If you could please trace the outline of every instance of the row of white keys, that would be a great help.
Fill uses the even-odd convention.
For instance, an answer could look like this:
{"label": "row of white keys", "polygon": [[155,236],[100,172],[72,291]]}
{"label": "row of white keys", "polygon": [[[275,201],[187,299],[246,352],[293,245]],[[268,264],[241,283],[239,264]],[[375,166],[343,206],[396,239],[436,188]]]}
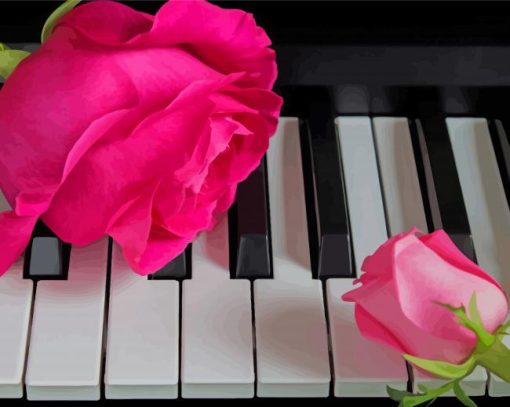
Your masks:
{"label": "row of white keys", "polygon": [[257,365],[257,395],[263,397],[328,397],[331,377],[329,361],[327,328],[321,281],[312,279],[310,261],[300,146],[298,118],[281,118],[276,134],[272,137],[267,157],[269,197],[273,251],[273,280],[256,280],[254,284],[254,299]]}
{"label": "row of white keys", "polygon": [[[23,279],[23,260],[21,257],[0,279],[0,398],[21,398],[23,394],[23,378],[30,321],[33,291],[33,281]],[[11,209],[0,191],[0,211],[5,211]]]}
{"label": "row of white keys", "polygon": [[[510,214],[486,120],[474,118],[449,118],[447,124],[467,213],[478,263],[481,267],[499,281],[508,293],[510,289]],[[510,385],[498,377],[492,375],[489,385],[489,396],[510,396]],[[510,341],[508,335],[505,339],[506,346],[510,346]]]}
{"label": "row of white keys", "polygon": [[[408,122],[406,118],[381,118],[373,118],[375,137],[385,201],[386,211],[390,235],[408,231],[413,227],[417,227],[427,233],[427,227],[422,198],[415,162]],[[483,369],[477,368],[470,376],[463,381],[466,393],[470,395],[484,395],[488,375]],[[443,381],[428,377],[415,369],[414,382],[415,387],[422,383],[432,387],[443,383]],[[451,391],[448,395],[454,395]]]}
{"label": "row of white keys", "polygon": [[[328,396],[330,378],[327,333],[321,283],[311,277],[297,120],[284,120],[270,162],[273,172],[271,205],[276,218],[273,229],[276,280],[257,281],[255,288],[259,396]],[[183,286],[181,378],[183,397],[253,397],[254,389],[251,299],[249,281],[230,281],[227,267],[228,247],[225,223],[209,235],[198,238],[193,255],[194,278]],[[30,354],[27,372],[28,399],[99,399],[100,390],[99,379],[104,311],[107,241],[85,248],[73,248],[68,281],[41,281],[36,298]],[[178,283],[154,281],[135,275],[125,264],[117,246],[113,248],[105,382],[106,398],[169,398],[177,396],[178,360],[178,318],[179,306]],[[284,318],[275,322],[275,316]]]}
{"label": "row of white keys", "polygon": [[[334,392],[336,397],[385,397],[387,384],[405,391],[408,378],[404,359],[399,353],[380,344],[365,338],[359,333],[354,316],[354,304],[342,301],[341,295],[353,289],[353,279],[328,279],[327,284],[327,298],[329,326],[330,330],[335,381]],[[358,278],[361,272],[360,268],[365,257],[373,253],[387,238],[387,231],[370,119],[366,117],[341,117],[336,119],[349,214],[351,237]]]}
{"label": "row of white keys", "polygon": [[[269,187],[275,279],[255,281],[254,294],[258,371],[258,396],[320,397],[328,395],[330,378],[326,330],[321,283],[311,277],[297,119],[282,119],[268,153]],[[252,397],[254,391],[251,298],[249,281],[229,280],[227,227],[224,219],[213,232],[201,235],[193,245],[193,279],[183,285],[181,381],[183,397]],[[40,281],[36,297],[26,381],[28,399],[99,399],[100,366],[103,329],[107,240],[83,248],[72,248],[69,281]],[[125,263],[118,247],[113,248],[105,384],[106,398],[176,398],[179,372],[179,283],[175,281],[153,281],[133,273]],[[448,126],[479,263],[508,289],[510,278],[504,276],[510,264],[510,256],[505,249],[510,241],[510,217],[485,119],[448,119]],[[406,377],[404,362],[397,353],[361,337],[355,326],[352,304],[341,301],[340,296],[352,288],[352,279],[330,279],[326,284],[336,397],[384,396],[386,383],[404,389]],[[337,118],[354,252],[358,274],[362,259],[387,238],[370,118]],[[407,120],[402,118],[375,118],[372,122],[390,236],[417,225],[423,232],[427,229]],[[7,362],[0,365],[0,398],[22,397],[22,379],[32,294],[32,281],[22,279],[21,260],[0,281],[0,304],[11,304],[0,309],[0,324],[13,328],[0,333],[0,357]],[[479,368],[467,381],[466,391],[472,395],[484,394],[486,374]],[[509,385],[493,377],[488,391],[492,395],[510,395]],[[416,382],[432,384],[430,380],[418,374]]]}
{"label": "row of white keys", "polygon": [[146,277],[134,273],[127,264],[118,245],[114,244],[112,251],[111,278],[105,371],[105,397],[112,399],[133,399],[174,398],[178,397],[179,357],[179,321],[180,305],[179,282],[172,280],[150,280]]}
{"label": "row of white keys", "polygon": [[212,232],[202,232],[192,245],[192,279],[183,282],[182,301],[182,329],[181,366],[182,398],[250,398],[254,396],[255,379],[254,366],[251,288],[249,280],[238,280],[230,279],[229,264],[228,223],[225,215]]}
{"label": "row of white keys", "polygon": [[72,247],[68,277],[68,281],[42,281],[38,283],[35,299],[26,376],[27,399],[32,400],[96,400],[100,398],[102,356],[108,245],[107,238],[82,248]]}

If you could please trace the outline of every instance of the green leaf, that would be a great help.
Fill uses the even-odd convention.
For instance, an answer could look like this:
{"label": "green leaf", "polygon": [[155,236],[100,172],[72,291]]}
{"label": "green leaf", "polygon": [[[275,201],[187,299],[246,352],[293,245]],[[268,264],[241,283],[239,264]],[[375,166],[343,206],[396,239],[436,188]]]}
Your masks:
{"label": "green leaf", "polygon": [[41,43],[45,41],[50,35],[54,27],[59,19],[66,14],[76,6],[80,3],[80,0],[67,0],[53,11],[46,21],[43,27],[41,34]]}
{"label": "green leaf", "polygon": [[477,407],[476,403],[471,399],[469,397],[464,391],[460,385],[459,381],[455,381],[453,386],[453,390],[455,395],[464,406],[469,407]]}
{"label": "green leaf", "polygon": [[476,292],[473,292],[473,294],[471,297],[469,305],[469,312],[471,319],[474,323],[478,325],[483,326],[483,325],[480,314],[478,309],[476,296]]}
{"label": "green leaf", "polygon": [[449,391],[454,385],[455,381],[450,381],[439,387],[434,389],[429,389],[425,386],[418,386],[422,389],[428,390],[422,394],[414,394],[407,392],[397,390],[387,387],[388,393],[393,395],[392,399],[399,402],[399,407],[414,407],[426,403],[429,405],[435,401],[439,397],[443,394]]}
{"label": "green leaf", "polygon": [[404,358],[418,367],[443,378],[450,379],[457,379],[465,376],[472,372],[476,365],[476,360],[474,357],[470,357],[467,361],[462,364],[457,365],[446,362],[435,360],[424,359],[405,354]]}
{"label": "green leaf", "polygon": [[31,54],[27,51],[8,49],[0,50],[0,76],[7,79],[21,61],[25,58]]}
{"label": "green leaf", "polygon": [[0,43],[0,51],[2,51],[10,49],[8,46],[2,43]]}
{"label": "green leaf", "polygon": [[406,391],[395,389],[388,386],[386,387],[387,393],[392,400],[396,401],[400,401],[406,396],[414,396],[413,393]]}
{"label": "green leaf", "polygon": [[412,397],[404,397],[403,402],[404,407],[412,407],[428,402],[427,405],[429,405],[434,402],[437,398],[451,390],[455,382],[456,381],[450,381],[437,388],[433,389],[429,389],[425,394],[415,395]]}
{"label": "green leaf", "polygon": [[435,397],[432,395],[417,395],[413,396],[405,397],[401,402],[403,407],[414,407],[422,404],[428,402],[434,402],[437,397]]}

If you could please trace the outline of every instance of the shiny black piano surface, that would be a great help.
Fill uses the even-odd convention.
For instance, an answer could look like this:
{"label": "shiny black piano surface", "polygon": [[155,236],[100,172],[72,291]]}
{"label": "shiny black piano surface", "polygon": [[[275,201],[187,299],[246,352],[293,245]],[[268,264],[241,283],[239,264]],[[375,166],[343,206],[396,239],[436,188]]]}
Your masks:
{"label": "shiny black piano surface", "polygon": [[[474,116],[501,120],[504,126],[510,125],[510,13],[503,2],[428,2],[405,1],[394,2],[294,1],[217,1],[222,7],[239,8],[253,13],[258,23],[267,30],[277,54],[279,73],[276,89],[285,99],[283,115],[300,117],[305,139],[315,159],[324,158],[324,168],[311,168],[311,178],[322,171],[341,171],[327,159],[327,146],[313,145],[314,134],[331,132],[322,122],[340,115],[392,115],[421,120],[423,131],[441,135],[444,131],[437,119],[448,116]],[[338,277],[352,276],[351,256],[349,247],[347,213],[330,209],[343,205],[344,196],[328,196],[319,186],[316,216],[309,215],[309,228],[320,232],[310,234],[311,252],[315,277],[330,278],[331,266],[342,264]],[[54,1],[1,1],[0,6],[0,41],[8,43],[23,42],[37,42],[43,21],[58,3]],[[436,209],[427,208],[427,223],[433,228],[443,225],[467,255],[474,258],[470,232],[463,206],[451,207],[442,203],[459,190],[458,181],[445,185],[436,180],[435,195],[428,194],[425,171],[419,175],[427,200],[437,200]],[[434,150],[442,141],[432,140],[428,146],[432,168],[447,174],[452,168],[441,167],[442,157],[451,153],[447,148],[438,152]],[[327,254],[322,235],[332,235],[345,245],[345,250]],[[309,399],[310,403],[356,405],[361,399],[331,397],[323,399]],[[245,400],[206,400],[223,405],[252,405],[265,403],[271,399],[256,398]],[[157,1],[127,1],[129,5],[140,10],[155,12],[162,3]],[[509,398],[490,398],[486,396],[473,398],[480,406],[507,405]],[[71,402],[30,402],[23,400],[0,400],[0,405],[23,405],[27,404],[64,405]],[[122,405],[124,401],[103,399],[98,402],[75,402],[76,405]],[[375,406],[396,405],[390,399],[364,399]],[[188,403],[185,399],[152,401],[148,404]],[[441,399],[435,405],[461,405],[454,399]],[[415,148],[419,150],[418,130],[412,125]],[[509,158],[497,150],[498,161],[503,164]],[[508,192],[508,180],[502,172],[502,178]]]}

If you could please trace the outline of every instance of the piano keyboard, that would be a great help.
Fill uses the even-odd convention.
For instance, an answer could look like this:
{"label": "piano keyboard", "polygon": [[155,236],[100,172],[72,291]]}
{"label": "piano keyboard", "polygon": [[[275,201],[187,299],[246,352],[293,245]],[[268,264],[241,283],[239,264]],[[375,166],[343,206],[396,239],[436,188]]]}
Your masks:
{"label": "piano keyboard", "polygon": [[[21,258],[0,280],[0,399],[57,400],[217,398],[290,397],[385,397],[387,384],[402,389],[432,380],[416,373],[409,378],[404,359],[395,352],[360,336],[354,321],[353,304],[340,301],[341,295],[352,288],[362,260],[392,235],[416,226],[425,232],[443,226],[462,250],[510,290],[509,146],[503,123],[477,118],[444,118],[434,115],[419,118],[342,116],[330,121],[327,114],[313,113],[304,120],[283,116],[261,167],[239,186],[236,204],[213,231],[200,234],[183,255],[151,279],[130,272],[118,247],[105,239],[83,248],[71,247],[68,266],[49,250],[62,250],[58,243],[43,250],[34,242],[26,265]],[[510,396],[510,385],[478,368],[466,382],[469,395]],[[61,280],[39,279],[50,269],[66,271]],[[35,264],[38,258],[58,260]]]}

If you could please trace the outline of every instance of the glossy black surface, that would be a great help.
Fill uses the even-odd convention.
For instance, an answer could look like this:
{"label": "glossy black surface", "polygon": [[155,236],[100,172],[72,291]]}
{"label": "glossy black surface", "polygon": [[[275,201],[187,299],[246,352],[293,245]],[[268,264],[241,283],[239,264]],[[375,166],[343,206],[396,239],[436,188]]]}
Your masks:
{"label": "glossy black surface", "polygon": [[489,123],[491,137],[499,168],[503,185],[508,203],[510,204],[510,142],[509,138],[510,132],[510,120],[506,118],[502,120],[494,120]]}
{"label": "glossy black surface", "polygon": [[187,279],[191,278],[191,256],[192,244],[189,244],[183,253],[182,253],[173,260],[156,272],[148,276],[148,279],[153,280],[178,280]]}
{"label": "glossy black surface", "polygon": [[440,110],[438,103],[435,99],[435,93],[423,92],[416,108],[416,116],[419,118],[414,121],[414,132],[413,136],[414,150],[418,158],[417,163],[423,195],[425,199],[427,210],[429,230],[444,229],[463,253],[471,259],[475,261],[475,256],[468,219],[456,166],[444,114]]}
{"label": "glossy black surface", "polygon": [[34,229],[31,240],[25,251],[24,266],[24,278],[39,280],[63,280],[67,279],[69,264],[70,253],[71,249],[70,245],[63,242],[40,220]]}
{"label": "glossy black surface", "polygon": [[236,201],[229,211],[230,264],[232,269],[232,277],[237,278],[246,278],[250,279],[263,278],[269,278],[273,275],[271,265],[272,259],[269,210],[267,189],[266,162],[265,157],[256,169],[249,175],[247,179],[238,185],[236,196]]}
{"label": "glossy black surface", "polygon": [[306,198],[309,237],[312,268],[315,277],[321,278],[338,277],[352,277],[353,270],[346,202],[340,158],[338,141],[334,121],[334,107],[331,91],[326,87],[302,86],[282,88],[284,97],[294,114],[301,119],[300,124],[301,149]]}

